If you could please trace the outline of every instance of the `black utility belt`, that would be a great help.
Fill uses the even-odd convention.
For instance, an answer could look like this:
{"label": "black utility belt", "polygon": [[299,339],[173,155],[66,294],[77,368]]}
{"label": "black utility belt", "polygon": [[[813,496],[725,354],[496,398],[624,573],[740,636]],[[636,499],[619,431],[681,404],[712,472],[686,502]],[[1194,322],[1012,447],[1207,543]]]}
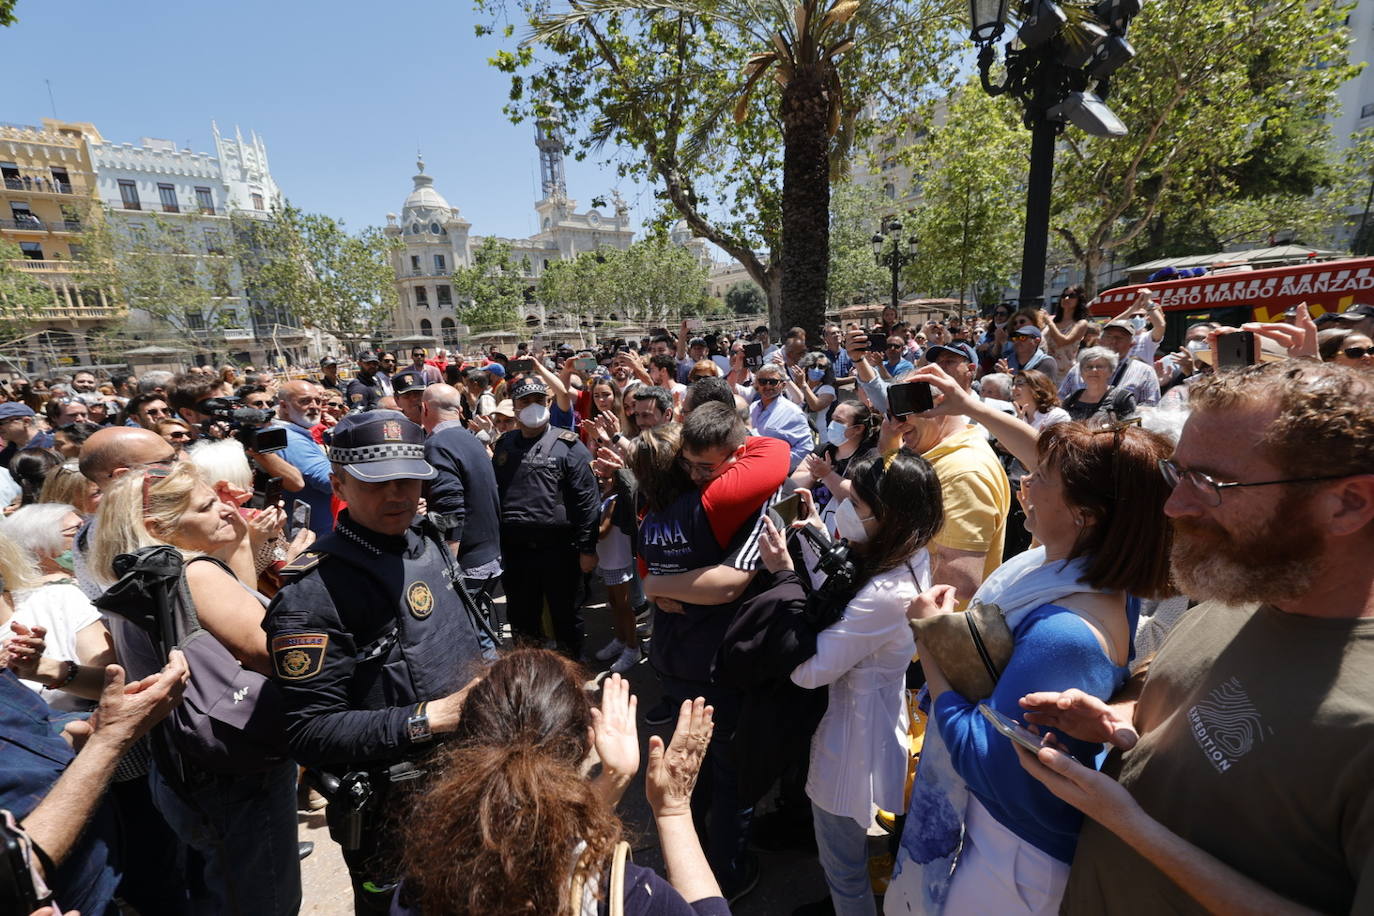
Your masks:
{"label": "black utility belt", "polygon": [[575,530],[571,526],[555,528],[523,528],[512,526],[505,526],[501,532],[500,539],[504,550],[507,546],[524,547],[575,547]]}

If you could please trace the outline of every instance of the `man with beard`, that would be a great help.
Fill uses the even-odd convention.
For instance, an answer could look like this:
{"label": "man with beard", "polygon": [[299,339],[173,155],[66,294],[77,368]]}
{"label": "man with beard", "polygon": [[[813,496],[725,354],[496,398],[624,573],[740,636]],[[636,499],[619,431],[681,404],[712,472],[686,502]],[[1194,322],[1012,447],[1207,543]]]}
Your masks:
{"label": "man with beard", "polygon": [[278,423],[287,431],[287,446],[279,455],[301,472],[305,487],[291,494],[311,507],[310,527],[318,537],[329,533],[333,528],[333,516],[331,510],[332,485],[330,481],[330,464],[324,451],[312,436],[311,429],[321,422],[323,405],[323,388],[306,380],[293,380],[283,385],[279,392],[279,409],[285,421]]}
{"label": "man with beard", "polygon": [[1021,699],[1028,721],[1117,747],[1099,774],[1051,748],[1020,753],[1023,765],[1060,797],[1087,814],[1062,906],[1066,913],[1374,912],[1374,598],[1374,382],[1360,372],[1332,364],[1282,361],[1219,374],[1194,386],[1189,417],[1172,460],[1161,466],[1174,491],[1164,510],[1173,521],[1172,570],[1179,589],[1202,602],[1177,625],[1148,666],[1110,706],[1076,691],[1032,694]]}

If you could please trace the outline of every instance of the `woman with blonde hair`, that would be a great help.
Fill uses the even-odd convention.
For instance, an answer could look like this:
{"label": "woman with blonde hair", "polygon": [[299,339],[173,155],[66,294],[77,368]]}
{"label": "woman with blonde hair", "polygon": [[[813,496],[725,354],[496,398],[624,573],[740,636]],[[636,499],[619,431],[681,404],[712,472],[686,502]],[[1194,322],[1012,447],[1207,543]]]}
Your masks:
{"label": "woman with blonde hair", "polygon": [[38,497],[38,503],[57,503],[71,506],[83,519],[93,514],[98,507],[100,499],[100,491],[96,484],[84,477],[80,472],[78,462],[73,459],[51,469],[46,476]]}
{"label": "woman with blonde hair", "polygon": [[[116,581],[115,558],[149,546],[168,545],[177,548],[185,560],[184,578],[195,614],[206,636],[216,641],[244,668],[270,678],[273,669],[262,624],[267,602],[228,563],[246,535],[246,523],[234,507],[218,498],[190,461],[131,470],[106,489],[98,512],[90,560],[91,573],[108,583]],[[187,765],[186,785],[175,788],[155,767],[152,778],[154,803],[183,842],[197,850],[204,864],[200,886],[209,899],[200,902],[211,912],[294,915],[300,907],[301,893],[295,812],[296,768],[293,762],[264,760],[260,771],[222,775]],[[165,661],[146,632],[127,619],[113,614],[109,620],[117,652],[132,679],[160,670]],[[260,681],[260,690],[275,689],[271,681]]]}

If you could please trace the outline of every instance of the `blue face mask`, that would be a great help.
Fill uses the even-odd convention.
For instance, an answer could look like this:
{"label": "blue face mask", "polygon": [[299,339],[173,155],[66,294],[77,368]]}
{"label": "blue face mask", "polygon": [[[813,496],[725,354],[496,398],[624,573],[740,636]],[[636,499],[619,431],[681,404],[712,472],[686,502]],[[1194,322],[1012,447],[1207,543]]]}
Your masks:
{"label": "blue face mask", "polygon": [[826,436],[827,442],[838,447],[845,442],[848,428],[845,424],[837,420],[832,420],[828,425],[826,431]]}
{"label": "blue face mask", "polygon": [[811,381],[819,381],[823,379],[825,374],[824,370],[812,368],[807,371],[808,377]]}

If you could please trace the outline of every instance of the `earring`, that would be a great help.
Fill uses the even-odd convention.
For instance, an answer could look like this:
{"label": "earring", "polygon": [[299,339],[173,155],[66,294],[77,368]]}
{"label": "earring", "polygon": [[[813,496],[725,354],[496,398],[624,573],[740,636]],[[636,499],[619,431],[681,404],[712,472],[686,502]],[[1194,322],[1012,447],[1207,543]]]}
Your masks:
{"label": "earring", "polygon": [[1076,527],[1083,527],[1083,519],[1080,517],[1075,517],[1075,523]]}

